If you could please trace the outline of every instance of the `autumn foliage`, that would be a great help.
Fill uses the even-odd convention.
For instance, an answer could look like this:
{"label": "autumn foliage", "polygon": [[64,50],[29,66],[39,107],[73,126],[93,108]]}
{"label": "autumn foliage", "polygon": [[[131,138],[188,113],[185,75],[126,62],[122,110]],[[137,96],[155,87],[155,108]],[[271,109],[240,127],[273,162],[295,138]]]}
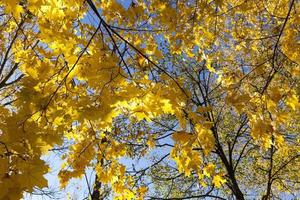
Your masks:
{"label": "autumn foliage", "polygon": [[[126,1],[106,0],[1,0],[0,5],[0,199],[21,199],[24,194],[47,188],[46,174],[52,170],[42,157],[56,153],[63,163],[58,174],[61,188],[66,187],[72,178],[83,178],[88,168],[95,170],[94,183],[89,183],[89,199],[186,199],[190,198],[243,199],[275,199],[287,195],[297,195],[300,189],[300,104],[299,100],[300,90],[299,82],[300,76],[300,6],[298,0],[130,0]],[[122,159],[130,159],[133,163],[123,162]]]}

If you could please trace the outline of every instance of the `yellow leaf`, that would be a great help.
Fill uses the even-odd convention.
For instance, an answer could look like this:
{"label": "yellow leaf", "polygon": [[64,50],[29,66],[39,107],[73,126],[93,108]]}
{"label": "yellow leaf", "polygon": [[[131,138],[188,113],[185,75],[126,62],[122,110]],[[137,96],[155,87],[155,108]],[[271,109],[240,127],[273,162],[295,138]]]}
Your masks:
{"label": "yellow leaf", "polygon": [[153,137],[154,136],[150,136],[147,142],[147,144],[149,147],[150,148],[154,148],[156,143]]}
{"label": "yellow leaf", "polygon": [[213,177],[213,181],[212,181],[214,185],[218,188],[220,188],[225,182],[226,184],[226,178],[225,180],[222,176],[218,175],[216,175]]}
{"label": "yellow leaf", "polygon": [[294,110],[296,110],[296,108],[298,108],[300,104],[299,102],[299,98],[294,94],[291,94],[291,96],[290,94],[286,100],[286,104]]}
{"label": "yellow leaf", "polygon": [[209,177],[215,173],[215,165],[211,163],[208,164],[208,165],[203,168],[203,174],[208,177]]}
{"label": "yellow leaf", "polygon": [[195,137],[192,134],[182,131],[178,132],[175,132],[172,136],[172,137],[174,141],[182,144],[185,144],[192,140]]}

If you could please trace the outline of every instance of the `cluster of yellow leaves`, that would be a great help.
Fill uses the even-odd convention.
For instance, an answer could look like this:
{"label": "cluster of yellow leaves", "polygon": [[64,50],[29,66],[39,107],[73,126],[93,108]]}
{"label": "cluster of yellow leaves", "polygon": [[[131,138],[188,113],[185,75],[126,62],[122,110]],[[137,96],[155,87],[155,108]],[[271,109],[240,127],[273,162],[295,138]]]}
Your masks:
{"label": "cluster of yellow leaves", "polygon": [[195,139],[195,135],[185,132],[178,132],[173,134],[173,139],[175,143],[175,147],[172,149],[171,153],[171,157],[173,158],[177,165],[180,172],[185,172],[183,173],[187,176],[191,175],[191,170],[198,171],[200,168],[201,158],[199,154],[195,151],[193,150]]}
{"label": "cluster of yellow leaves", "polygon": [[213,150],[215,145],[214,138],[210,129],[208,128],[211,126],[204,126],[196,123],[195,129],[195,133],[190,133],[182,131],[173,133],[173,139],[175,143],[175,147],[172,149],[171,154],[172,159],[176,162],[179,171],[184,173],[186,176],[190,176],[192,172],[197,174],[199,178],[199,183],[206,187],[206,185],[203,179],[205,175],[207,178],[213,177],[212,182],[219,189],[226,181],[221,174],[215,174],[215,165],[211,163],[202,168],[201,169],[202,163],[203,165],[201,156],[197,150],[201,147],[207,157],[212,150]]}
{"label": "cluster of yellow leaves", "polygon": [[[34,187],[38,187],[42,188],[47,186],[47,182],[43,175],[49,171],[44,161],[40,160],[40,155],[47,152],[52,145],[60,143],[58,134],[53,134],[50,130],[42,129],[35,124],[33,120],[30,119],[22,124],[17,124],[24,120],[25,116],[17,115],[6,109],[1,108],[0,127],[1,132],[0,137],[1,162],[0,173],[1,180],[0,181],[0,199],[21,199],[23,191],[32,192]],[[4,134],[6,133],[15,133],[13,134]],[[27,132],[23,132],[26,128]],[[50,131],[47,133],[44,131]]]}
{"label": "cluster of yellow leaves", "polygon": [[121,165],[121,164],[116,162],[112,162],[109,167],[108,169],[105,169],[100,166],[97,166],[96,170],[97,176],[98,174],[99,179],[102,183],[111,184],[112,187],[115,193],[116,194],[115,199],[121,200],[132,199],[143,199],[144,196],[147,190],[144,186],[141,187],[135,190],[130,189],[134,183],[131,177],[126,177],[125,172],[125,166]]}
{"label": "cluster of yellow leaves", "polygon": [[19,18],[21,13],[24,11],[21,5],[19,5],[19,0],[5,0],[1,2],[0,5],[4,5],[6,10],[7,11],[5,12],[12,13],[13,16],[18,19]]}

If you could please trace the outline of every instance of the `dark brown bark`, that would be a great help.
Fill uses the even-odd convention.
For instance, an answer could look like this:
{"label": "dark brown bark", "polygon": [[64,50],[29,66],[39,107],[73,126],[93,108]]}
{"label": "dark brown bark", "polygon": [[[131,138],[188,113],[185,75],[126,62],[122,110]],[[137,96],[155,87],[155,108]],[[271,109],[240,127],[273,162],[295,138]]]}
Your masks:
{"label": "dark brown bark", "polygon": [[99,180],[97,174],[95,177],[95,183],[93,189],[93,191],[91,197],[92,200],[102,200],[103,198],[100,191],[101,187],[101,182]]}
{"label": "dark brown bark", "polygon": [[235,177],[235,173],[234,170],[233,165],[230,164],[223,150],[222,146],[218,143],[217,144],[217,150],[218,154],[220,157],[222,161],[225,166],[230,182],[228,183],[229,187],[236,198],[238,200],[243,200],[245,199],[243,194],[239,187],[238,183]]}

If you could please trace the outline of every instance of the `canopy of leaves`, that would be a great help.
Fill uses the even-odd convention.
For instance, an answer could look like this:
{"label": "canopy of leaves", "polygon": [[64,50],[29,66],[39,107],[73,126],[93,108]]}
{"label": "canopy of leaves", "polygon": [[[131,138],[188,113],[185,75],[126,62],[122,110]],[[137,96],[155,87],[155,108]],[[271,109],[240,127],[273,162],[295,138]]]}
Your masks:
{"label": "canopy of leaves", "polygon": [[[115,0],[1,0],[0,5],[0,199],[21,199],[24,192],[30,193],[48,186],[44,175],[51,170],[41,157],[51,152],[58,154],[63,161],[59,174],[61,188],[66,187],[71,178],[81,178],[89,167],[95,170],[95,183],[90,192],[91,199],[113,198],[118,199],[184,199],[188,198],[251,199],[275,199],[287,194],[296,195],[300,188],[300,125],[299,81],[300,77],[300,6],[297,0],[135,0],[122,2]],[[148,160],[141,166],[122,162],[124,158],[139,161]]]}

